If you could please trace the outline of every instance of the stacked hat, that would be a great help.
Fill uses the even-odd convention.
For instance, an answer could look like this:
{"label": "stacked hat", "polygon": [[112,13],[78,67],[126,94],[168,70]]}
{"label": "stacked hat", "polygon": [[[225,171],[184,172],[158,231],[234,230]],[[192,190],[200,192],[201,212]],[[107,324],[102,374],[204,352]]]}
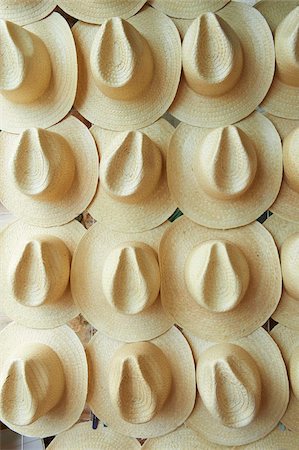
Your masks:
{"label": "stacked hat", "polygon": [[[145,439],[144,449],[240,448],[298,448],[299,288],[297,270],[299,262],[298,156],[299,136],[299,76],[299,1],[207,0],[91,0],[85,3],[72,0],[2,0],[0,7],[0,163],[0,202],[18,219],[0,230],[0,257],[1,313],[8,317],[0,326],[0,420],[14,431],[30,436],[56,436],[49,449],[141,449],[138,438]],[[84,346],[72,328],[74,321],[86,324]],[[262,326],[272,317],[279,323],[270,335]],[[260,216],[271,209],[275,214],[262,226]],[[94,420],[80,423],[87,405]],[[281,420],[288,430],[277,428]]]}

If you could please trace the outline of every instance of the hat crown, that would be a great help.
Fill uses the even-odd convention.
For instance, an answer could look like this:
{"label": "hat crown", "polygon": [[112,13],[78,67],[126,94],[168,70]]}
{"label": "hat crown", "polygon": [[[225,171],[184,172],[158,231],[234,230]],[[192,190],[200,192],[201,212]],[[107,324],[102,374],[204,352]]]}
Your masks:
{"label": "hat crown", "polygon": [[136,242],[128,242],[118,246],[112,250],[106,259],[103,267],[102,278],[102,286],[105,297],[111,306],[121,313],[130,314],[136,314],[143,311],[153,304],[159,295],[160,285],[160,271],[157,256],[154,250],[149,246],[145,244]]}
{"label": "hat crown", "polygon": [[227,200],[237,198],[246,192],[253,182],[257,168],[257,158],[254,146],[250,139],[242,130],[232,125],[224,128],[218,128],[208,133],[201,145],[199,151],[196,155],[195,168],[198,178],[198,182],[205,191],[214,198],[222,200]]}
{"label": "hat crown", "polygon": [[113,17],[105,22],[100,28],[94,39],[91,50],[90,57],[90,62],[92,74],[97,87],[107,96],[113,99],[120,100],[130,100],[139,96],[144,92],[151,81],[153,76],[154,65],[151,50],[146,40],[135,27],[125,20],[118,17]]}
{"label": "hat crown", "polygon": [[243,54],[240,42],[235,32],[222,18],[211,12],[208,12],[201,15],[196,19],[192,23],[188,29],[183,41],[182,48],[182,57],[183,69],[186,80],[191,89],[200,95],[213,96],[219,96],[231,90],[237,82],[241,74],[243,66]]}
{"label": "hat crown", "polygon": [[31,424],[54,408],[59,403],[64,391],[65,381],[63,369],[61,362],[58,356],[49,346],[39,343],[21,345],[18,349],[6,362],[0,373],[0,417],[6,421],[18,426],[23,426]]}
{"label": "hat crown", "polygon": [[193,299],[201,306],[210,311],[217,312],[223,312],[231,310],[239,304],[243,297],[248,287],[250,276],[248,264],[244,255],[240,249],[235,245],[227,241],[219,240],[209,240],[194,247],[188,256],[185,265],[185,280],[187,288]]}
{"label": "hat crown", "polygon": [[163,164],[161,151],[152,141],[148,136],[139,131],[135,132],[122,133],[113,140],[107,154],[103,155],[100,165],[100,175],[101,185],[108,194],[119,201],[128,202],[133,202],[140,201],[151,194],[158,184],[161,177],[162,167]]}
{"label": "hat crown", "polygon": [[284,179],[290,188],[295,191],[299,193],[299,128],[296,128],[284,139],[283,144],[283,157],[284,175]]}
{"label": "hat crown", "polygon": [[51,61],[46,47],[40,38],[27,30],[18,25],[8,21],[0,20],[0,38],[1,54],[0,77],[0,92],[11,101],[17,103],[31,103],[42,95],[48,87],[51,76]]}
{"label": "hat crown", "polygon": [[118,413],[125,421],[132,423],[145,423],[151,420],[162,408],[170,394],[172,382],[171,368],[165,355],[162,350],[151,342],[137,342],[123,345],[115,354],[112,361],[109,382],[109,389],[111,402]]}
{"label": "hat crown", "polygon": [[8,283],[11,289],[12,294],[19,303],[25,306],[36,307],[55,302],[63,295],[69,283],[70,265],[70,253],[63,241],[55,237],[43,236],[37,236],[33,239],[25,242],[11,255],[11,260],[8,269]]}
{"label": "hat crown", "polygon": [[11,157],[11,169],[13,181],[21,192],[27,196],[46,201],[53,201],[64,197],[66,193],[70,188],[73,182],[75,174],[75,162],[72,153],[66,140],[60,135],[51,131],[35,128],[30,128],[21,133],[18,143]]}
{"label": "hat crown", "polygon": [[260,407],[262,386],[258,367],[256,363],[249,353],[239,346],[227,343],[213,345],[200,356],[197,366],[197,385],[202,401],[212,416],[226,426],[236,428],[244,427],[252,422],[256,416]]}
{"label": "hat crown", "polygon": [[299,261],[299,233],[294,233],[285,240],[282,245],[280,253],[281,259],[281,263],[283,282],[284,288],[289,295],[293,298],[299,301],[299,288],[298,283]]}
{"label": "hat crown", "polygon": [[289,364],[289,377],[292,390],[297,400],[299,400],[299,347],[296,347],[294,351],[292,353]]}
{"label": "hat crown", "polygon": [[275,46],[277,70],[277,74],[280,80],[284,83],[291,86],[299,87],[299,7],[296,7],[291,11],[277,27],[275,33]]}

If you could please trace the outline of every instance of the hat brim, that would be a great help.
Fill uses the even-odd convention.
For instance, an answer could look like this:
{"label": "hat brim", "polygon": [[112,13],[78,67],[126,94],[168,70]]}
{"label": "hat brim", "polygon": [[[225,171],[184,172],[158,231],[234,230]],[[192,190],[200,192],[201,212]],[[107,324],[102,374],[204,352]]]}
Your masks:
{"label": "hat brim", "polygon": [[179,35],[175,26],[169,18],[162,13],[150,7],[145,7],[142,11],[128,20],[142,35],[150,46],[154,62],[154,72],[152,82],[141,95],[133,100],[122,101],[109,98],[98,89],[93,78],[90,67],[90,52],[94,37],[99,30],[99,26],[79,22],[72,28],[77,50],[79,71],[78,86],[75,104],[76,109],[89,121],[106,129],[122,131],[139,129],[148,126],[160,118],[167,110],[175,97],[181,72],[181,45]]}
{"label": "hat brim", "polygon": [[105,260],[112,249],[122,243],[135,241],[144,243],[152,247],[157,253],[160,241],[165,230],[169,227],[170,223],[166,223],[152,230],[140,233],[124,233],[112,231],[110,226],[101,221],[92,226],[85,234],[75,252],[72,263],[71,278],[71,288],[75,302],[85,318],[97,329],[111,338],[127,342],[132,342],[151,339],[166,332],[175,322],[165,314],[161,302],[160,295],[151,306],[139,313],[131,315],[122,313],[113,308],[106,300],[102,289],[101,278],[102,271]]}
{"label": "hat brim", "polygon": [[0,18],[6,20],[16,23],[22,26],[33,22],[38,21],[44,18],[53,11],[57,4],[56,0],[31,0],[25,3],[19,4],[21,3],[14,0],[4,1],[0,3]]}
{"label": "hat brim", "polygon": [[[285,290],[283,290],[281,299],[275,311],[272,315],[273,319],[289,328],[299,331],[299,301],[289,296]],[[263,223],[264,227],[270,232],[279,250],[279,252],[284,241],[293,234],[299,232],[299,224],[290,222],[279,217],[278,215],[274,214]]]}
{"label": "hat brim", "polygon": [[106,1],[108,0],[90,0],[83,2],[78,2],[78,0],[58,0],[59,6],[70,15],[78,19],[89,23],[100,24],[112,17],[121,17],[126,19],[137,13],[143,6],[146,2],[146,0],[129,0],[124,1],[114,0]]}
{"label": "hat brim", "polygon": [[163,407],[149,422],[141,424],[132,424],[122,419],[116,412],[110,399],[109,390],[110,364],[114,354],[124,343],[110,339],[98,332],[91,340],[86,349],[89,371],[89,380],[88,403],[95,414],[105,423],[119,433],[129,436],[142,438],[153,437],[165,434],[175,429],[183,423],[189,416],[193,408],[195,399],[195,374],[193,357],[189,346],[183,335],[176,327],[172,327],[169,331],[150,341],[162,350],[168,361],[172,375],[172,388],[170,394]]}
{"label": "hat brim", "polygon": [[[106,215],[109,217],[110,227],[116,231],[133,232],[148,230],[158,226],[169,218],[176,209],[176,204],[172,198],[169,190],[167,180],[166,165],[167,151],[174,129],[166,120],[161,119],[148,127],[140,130],[149,137],[154,144],[159,148],[163,159],[162,173],[157,187],[147,198],[135,203],[125,203],[118,201],[110,196],[104,190],[99,182],[96,194],[88,209],[89,213],[97,220],[101,220]],[[96,126],[92,126],[91,132],[96,142],[100,158],[109,152],[109,147],[112,140],[120,133],[113,131],[105,130]]]}
{"label": "hat brim", "polygon": [[[159,253],[162,283],[161,288],[161,296],[163,308],[174,318],[174,322],[202,339],[221,341],[240,338],[249,334],[265,323],[277,307],[281,294],[281,276],[280,265],[277,248],[271,235],[262,225],[257,222],[236,229],[226,230],[209,229],[196,224],[184,217],[179,217],[165,232],[160,244]],[[226,240],[237,246],[243,253],[249,266],[250,276],[249,287],[240,303],[232,310],[221,313],[215,313],[199,305],[190,295],[185,284],[184,271],[186,259],[193,248],[200,243],[214,239]]]}
{"label": "hat brim", "polygon": [[[220,445],[243,445],[257,440],[264,437],[275,428],[286,410],[289,398],[289,387],[288,378],[284,362],[278,347],[271,337],[263,328],[259,328],[248,336],[231,342],[241,347],[250,354],[255,361],[258,367],[261,379],[262,387],[262,393],[260,407],[256,417],[249,425],[239,428],[234,428],[223,425],[217,418],[213,417],[204,405],[198,394],[194,409],[187,421],[187,425],[199,432],[207,439]],[[184,331],[184,335],[190,344],[196,364],[202,353],[215,344],[214,343],[201,340]]]}
{"label": "hat brim", "polygon": [[261,0],[255,3],[255,7],[265,18],[272,32],[274,33],[276,28],[281,21],[290,13],[292,9],[299,5],[299,1],[295,0],[285,0],[281,1],[265,0]]}
{"label": "hat brim", "polygon": [[177,18],[191,19],[195,18],[201,14],[207,12],[214,12],[220,9],[226,5],[230,0],[201,0],[200,2],[197,0],[186,0],[183,2],[179,0],[149,0],[149,4],[155,8],[162,11],[166,15]]}
{"label": "hat brim", "polygon": [[73,104],[75,96],[77,83],[77,61],[75,44],[69,27],[65,19],[59,13],[53,13],[48,17],[38,22],[28,25],[25,28],[38,36],[44,43],[48,51],[51,62],[52,70],[51,80],[49,86],[42,96],[31,103],[22,104],[20,103],[14,103],[6,98],[0,93],[1,107],[3,112],[0,116],[0,129],[12,133],[17,133],[31,127],[48,128],[63,119],[70,110]]}
{"label": "hat brim", "polygon": [[[294,350],[299,348],[299,333],[286,327],[279,324],[274,327],[270,334],[278,346],[281,352],[286,365],[288,367],[291,356]],[[291,390],[290,395],[290,400],[286,411],[281,421],[288,429],[295,432],[299,432],[299,401]],[[272,367],[274,367],[273,362],[272,363]]]}
{"label": "hat brim", "polygon": [[68,248],[72,256],[85,231],[84,227],[79,222],[75,221],[59,227],[43,228],[31,226],[20,221],[16,221],[0,233],[0,248],[2,264],[0,266],[0,281],[2,294],[1,304],[6,314],[13,320],[22,325],[33,328],[53,328],[64,324],[74,318],[79,314],[79,310],[75,304],[71,294],[70,283],[62,297],[54,303],[47,303],[38,307],[30,307],[22,305],[13,295],[10,288],[7,277],[7,269],[11,256],[15,251],[17,246],[26,241],[34,238],[39,235],[53,236],[61,239]]}
{"label": "hat brim", "polygon": [[234,125],[243,131],[253,142],[257,158],[257,169],[254,180],[246,192],[239,197],[231,200],[223,200],[214,198],[207,194],[198,182],[198,177],[194,170],[194,158],[205,137],[210,133],[211,129],[194,127],[183,123],[178,126],[173,135],[167,157],[167,171],[169,187],[173,197],[184,214],[194,221],[206,227],[226,229],[242,226],[254,221],[266,210],[272,205],[278,194],[282,179],[282,155],[281,142],[278,134],[272,123],[261,114],[256,112]]}
{"label": "hat brim", "polygon": [[279,80],[275,73],[273,81],[269,90],[266,96],[262,102],[261,107],[266,111],[276,116],[289,119],[295,120],[299,120],[299,87],[291,86],[285,84]]}
{"label": "hat brim", "polygon": [[[216,14],[228,23],[239,37],[243,53],[243,70],[237,83],[230,91],[220,96],[206,96],[198,94],[189,87],[183,74],[180,83],[176,97],[170,108],[170,113],[183,122],[196,126],[209,128],[229,125],[242,119],[252,113],[265,97],[273,79],[275,60],[273,38],[270,30],[265,20],[259,12],[248,5],[231,2]],[[183,20],[184,31],[181,27],[181,33],[187,32],[188,21]],[[181,22],[177,19],[176,23]]]}
{"label": "hat brim", "polygon": [[36,200],[22,193],[15,184],[11,175],[11,170],[9,166],[12,150],[17,144],[19,139],[19,135],[3,132],[0,135],[0,162],[2,169],[0,173],[0,198],[3,203],[14,215],[31,224],[43,227],[49,227],[61,225],[71,221],[86,209],[93,197],[95,193],[98,180],[98,156],[96,146],[92,137],[87,127],[74,117],[70,116],[58,124],[48,129],[59,134],[67,141],[74,157],[76,171],[72,185],[63,198],[56,201],[47,202],[49,201]]}
{"label": "hat brim", "polygon": [[282,140],[292,131],[296,128],[299,127],[299,120],[295,120],[278,117],[266,112],[263,114],[272,122],[279,134]]}
{"label": "hat brim", "polygon": [[92,423],[90,422],[81,423],[77,424],[70,429],[56,436],[47,448],[50,450],[75,450],[73,449],[80,450],[104,449],[118,450],[122,449],[129,450],[140,450],[141,446],[137,439],[131,438],[117,433],[110,428],[103,425],[100,422],[96,430],[92,429]]}
{"label": "hat brim", "polygon": [[[66,325],[50,330],[36,330],[19,325],[15,323],[11,323],[0,332],[0,367],[3,367],[4,361],[11,356],[17,345],[21,344],[40,343],[49,346],[59,357],[62,365],[65,377],[65,388],[63,396],[61,400],[57,406],[31,424],[24,426],[17,426],[2,420],[7,426],[16,432],[23,435],[43,438],[57,434],[71,427],[79,418],[84,408],[87,394],[87,389],[88,375],[86,358],[83,347],[79,339],[73,331]],[[76,397],[76,401],[74,401],[74,393]]]}

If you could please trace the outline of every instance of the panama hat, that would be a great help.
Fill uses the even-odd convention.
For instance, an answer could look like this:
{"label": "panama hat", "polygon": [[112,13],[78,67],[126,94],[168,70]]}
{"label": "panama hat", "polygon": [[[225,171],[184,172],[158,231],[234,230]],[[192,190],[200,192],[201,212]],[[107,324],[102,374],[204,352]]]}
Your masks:
{"label": "panama hat", "polygon": [[264,112],[265,117],[266,117],[272,122],[279,134],[282,140],[292,131],[296,128],[299,127],[299,120],[295,120],[278,117],[266,112]]}
{"label": "panama hat", "polygon": [[[290,430],[297,432],[299,431],[299,357],[299,335],[298,331],[292,330],[283,326],[284,325],[277,324],[271,332],[271,335],[277,344],[281,352],[287,367],[291,391],[290,394],[290,400],[285,414],[281,420],[284,425]],[[272,363],[272,369],[274,366],[272,361]]]}
{"label": "panama hat", "polygon": [[265,0],[260,0],[256,2],[255,7],[265,18],[273,33],[276,28],[283,19],[297,6],[299,6],[299,0],[285,0],[281,1]]}
{"label": "panama hat", "polygon": [[257,440],[264,437],[275,428],[286,410],[289,399],[289,390],[288,379],[285,365],[279,349],[273,340],[263,328],[259,328],[249,336],[229,342],[215,343],[201,340],[184,331],[185,336],[190,344],[196,364],[196,375],[198,394],[194,409],[187,421],[187,425],[197,431],[210,441],[222,445],[243,445]]}
{"label": "panama hat", "polygon": [[65,19],[57,13],[53,13],[47,18],[23,28],[11,22],[0,20],[0,26],[1,46],[4,52],[1,58],[0,91],[1,112],[0,117],[0,129],[13,133],[17,133],[31,127],[37,127],[46,128],[63,119],[70,110],[74,101],[77,83],[77,62],[75,44],[69,27]]}
{"label": "panama hat", "polygon": [[298,152],[299,138],[299,121],[293,121],[297,125],[290,133],[283,137],[283,162],[284,172],[283,179],[279,193],[275,201],[271,207],[271,211],[283,218],[295,222],[299,222],[299,185],[298,181],[299,175]]}
{"label": "panama hat", "polygon": [[282,154],[280,138],[274,126],[262,114],[255,112],[247,118],[236,124],[225,127],[212,129],[195,127],[182,123],[176,128],[171,141],[167,157],[167,173],[170,192],[177,203],[181,211],[192,220],[207,227],[224,229],[238,227],[252,222],[271,206],[278,194],[282,179]]}
{"label": "panama hat", "polygon": [[76,0],[58,0],[59,6],[70,15],[76,18],[89,23],[101,24],[107,19],[114,17],[130,18],[140,10],[146,2],[146,0],[128,0],[124,1],[120,0],[90,0],[83,2],[79,2]]}
{"label": "panama hat", "polygon": [[0,176],[0,198],[4,205],[17,217],[21,217],[24,221],[39,226],[56,226],[69,222],[81,213],[89,204],[95,194],[98,178],[98,156],[95,143],[88,129],[78,120],[73,117],[69,117],[58,124],[46,130],[38,128],[30,128],[24,131],[19,135],[2,132],[0,136],[0,163],[2,168]]}
{"label": "panama hat", "polygon": [[158,260],[158,247],[163,233],[169,227],[170,223],[166,223],[150,231],[139,233],[124,233],[112,231],[110,226],[101,221],[92,226],[81,240],[73,258],[71,273],[71,286],[73,297],[83,315],[94,327],[112,338],[128,342],[151,339],[163,333],[173,325],[174,321],[166,316],[162,307],[160,297],[160,272]]}
{"label": "panama hat", "polygon": [[112,229],[131,232],[147,230],[158,226],[170,217],[176,209],[176,204],[170,194],[167,181],[166,166],[167,151],[174,128],[163,118],[148,127],[138,131],[117,132],[106,130],[94,125],[91,129],[100,154],[100,183],[96,194],[88,209],[91,215],[98,220],[107,215]]}
{"label": "panama hat", "polygon": [[97,430],[92,429],[91,421],[77,424],[70,429],[56,436],[47,448],[50,450],[75,450],[94,450],[98,449],[105,450],[119,450],[123,449],[128,450],[140,450],[141,446],[137,439],[131,438],[127,436],[120,435],[110,428],[106,427],[99,423]]}
{"label": "panama hat", "polygon": [[20,25],[25,25],[42,19],[52,12],[55,7],[57,3],[56,0],[27,0],[22,2],[14,0],[1,0],[0,5],[0,19],[11,21]]}
{"label": "panama hat", "polygon": [[285,326],[297,330],[299,333],[299,283],[297,279],[296,266],[299,261],[299,256],[298,252],[299,246],[299,223],[290,222],[281,218],[275,214],[274,214],[263,223],[266,229],[270,232],[274,239],[280,253],[282,273],[283,283],[283,289],[281,299],[275,311],[272,316],[275,320]]}
{"label": "panama hat", "polygon": [[59,227],[44,228],[32,226],[20,221],[16,221],[5,229],[0,235],[0,245],[1,263],[0,267],[1,305],[8,316],[15,321],[25,326],[36,328],[53,328],[63,324],[77,316],[79,311],[72,298],[69,282],[72,256],[78,243],[85,232],[84,228],[79,222],[75,221]]}
{"label": "panama hat", "polygon": [[277,116],[292,119],[299,119],[299,72],[296,53],[296,47],[299,41],[298,23],[299,19],[299,6],[297,6],[280,22],[276,29],[274,38],[276,57],[276,72],[271,86],[261,106],[268,112]]}
{"label": "panama hat", "polygon": [[161,298],[163,307],[174,319],[177,324],[203,339],[218,341],[240,338],[249,334],[267,321],[277,306],[281,293],[281,273],[277,248],[269,232],[257,222],[236,229],[226,230],[209,229],[196,224],[185,217],[179,217],[165,232],[161,241],[159,251],[161,274]]}
{"label": "panama hat", "polygon": [[183,2],[179,0],[149,0],[149,4],[155,8],[159,9],[165,14],[172,17],[179,18],[189,19],[193,19],[203,13],[210,11],[214,12],[220,9],[226,5],[230,0],[186,0]]}
{"label": "panama hat", "polygon": [[41,438],[54,435],[71,427],[79,418],[84,407],[87,393],[87,367],[86,358],[82,344],[74,332],[66,325],[50,330],[36,330],[24,327],[15,323],[10,323],[0,334],[0,420],[15,432],[28,436],[37,436]]}
{"label": "panama hat", "polygon": [[[145,7],[141,12],[127,20],[116,17],[108,20],[101,26],[93,25],[80,22],[74,25],[73,29],[78,55],[79,78],[75,107],[89,121],[106,129],[122,131],[133,130],[150,125],[164,114],[174,99],[178,85],[181,71],[181,48],[179,35],[176,28],[171,19],[160,12],[150,7]],[[122,50],[113,51],[114,47]]]}
{"label": "panama hat", "polygon": [[185,421],[193,409],[195,398],[195,372],[194,363],[189,345],[182,334],[176,327],[172,327],[169,331],[151,341],[126,344],[107,337],[98,332],[91,340],[86,348],[89,371],[89,379],[88,404],[96,415],[106,424],[118,432],[128,436],[144,438],[162,435],[175,429]]}
{"label": "panama hat", "polygon": [[[183,73],[176,97],[170,108],[171,114],[181,121],[192,125],[204,127],[216,127],[233,124],[252,113],[266,95],[273,79],[275,58],[272,34],[263,16],[256,10],[250,6],[234,2],[230,2],[221,10],[216,13],[204,13],[192,22],[184,20],[179,28],[183,35],[182,54]],[[176,20],[176,24],[181,21]]]}

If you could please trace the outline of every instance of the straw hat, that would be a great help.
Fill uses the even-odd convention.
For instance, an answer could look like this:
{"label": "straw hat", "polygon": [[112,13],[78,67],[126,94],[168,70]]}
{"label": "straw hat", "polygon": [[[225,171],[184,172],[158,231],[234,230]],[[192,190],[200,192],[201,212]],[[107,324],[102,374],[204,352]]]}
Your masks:
{"label": "straw hat", "polygon": [[184,337],[176,327],[172,327],[169,331],[151,341],[126,344],[106,337],[98,332],[91,340],[86,348],[89,370],[89,379],[88,404],[97,416],[116,431],[128,436],[144,438],[162,435],[175,429],[185,421],[193,409],[195,398],[195,374],[194,363],[189,345]]}
{"label": "straw hat", "polygon": [[1,63],[0,84],[0,98],[2,114],[0,114],[0,129],[13,133],[17,133],[31,127],[47,128],[61,120],[70,110],[74,101],[77,83],[77,64],[76,51],[73,38],[66,20],[59,14],[54,13],[45,19],[22,28],[14,23],[0,20],[1,47],[5,50]]}
{"label": "straw hat", "polygon": [[115,17],[129,18],[138,12],[146,2],[146,0],[128,0],[124,1],[120,0],[90,0],[83,2],[78,2],[78,0],[58,0],[59,6],[70,15],[76,18],[89,23],[101,24],[107,19]]}
{"label": "straw hat", "polygon": [[299,17],[299,7],[297,6],[280,22],[276,29],[274,38],[276,58],[276,72],[271,86],[261,106],[268,112],[277,116],[292,119],[299,119],[299,70],[297,61],[296,48],[298,47],[299,39],[298,25]]}
{"label": "straw hat", "polygon": [[77,119],[70,117],[47,130],[36,128],[30,128],[17,135],[4,132],[0,134],[0,162],[2,169],[0,175],[0,198],[4,205],[17,217],[21,217],[24,221],[39,226],[57,226],[70,221],[80,214],[89,204],[95,194],[98,178],[98,156],[95,144],[89,130]]}
{"label": "straw hat", "polygon": [[285,0],[281,1],[265,0],[260,0],[256,2],[255,7],[265,18],[272,31],[275,32],[275,30],[278,25],[295,7],[299,5],[299,0]]}
{"label": "straw hat", "polygon": [[163,118],[148,127],[138,131],[114,132],[94,126],[90,129],[98,148],[101,160],[100,167],[100,183],[96,194],[88,209],[91,215],[98,220],[105,216],[109,217],[110,226],[114,229],[128,232],[148,230],[158,226],[170,217],[177,207],[170,194],[167,181],[166,166],[167,151],[174,128]]}
{"label": "straw hat", "polygon": [[[174,99],[180,78],[181,68],[181,46],[178,32],[171,19],[160,12],[150,7],[145,7],[141,12],[126,21],[118,17],[107,20],[101,27],[80,22],[74,25],[73,30],[78,56],[79,75],[77,95],[75,105],[78,111],[91,122],[104,128],[122,131],[133,130],[150,125],[164,114]],[[112,51],[114,46],[122,51]]]}
{"label": "straw hat", "polygon": [[96,430],[92,429],[92,425],[90,421],[88,422],[77,424],[70,429],[58,435],[50,444],[47,448],[49,450],[93,450],[97,449],[108,450],[140,450],[141,446],[136,439],[121,435],[112,430],[112,429],[99,424]]}
{"label": "straw hat", "polygon": [[282,159],[281,142],[278,134],[271,122],[259,113],[255,112],[247,118],[236,124],[227,127],[210,129],[194,127],[183,123],[176,129],[170,144],[167,161],[167,170],[169,187],[172,194],[182,212],[195,222],[208,227],[226,229],[245,225],[255,220],[267,209],[272,205],[279,191],[282,178]]}
{"label": "straw hat", "polygon": [[[281,352],[287,367],[290,385],[290,400],[285,414],[281,420],[284,425],[290,430],[295,432],[299,432],[299,335],[298,331],[292,330],[279,324],[271,331],[271,335],[277,344]],[[272,361],[272,363],[272,369],[274,366]]]}
{"label": "straw hat", "polygon": [[299,177],[298,149],[299,143],[299,121],[291,121],[295,127],[289,134],[283,136],[283,158],[284,174],[282,184],[278,195],[275,201],[271,207],[271,211],[275,213],[284,219],[296,222],[299,222],[299,185],[298,181]]}
{"label": "straw hat", "polygon": [[124,233],[112,231],[110,226],[101,221],[92,226],[81,240],[73,258],[71,274],[71,288],[75,301],[83,315],[93,326],[112,338],[128,342],[151,339],[163,333],[173,325],[174,321],[165,315],[160,298],[160,272],[157,254],[160,241],[163,234],[170,224],[166,223],[155,229],[141,233]]}
{"label": "straw hat", "polygon": [[284,290],[283,288],[281,299],[275,311],[272,316],[277,322],[281,323],[287,327],[297,330],[299,333],[299,284],[297,280],[296,266],[299,262],[299,256],[298,252],[299,246],[299,224],[287,221],[274,214],[263,223],[266,229],[270,232],[274,239],[280,253],[282,270],[283,284]]}
{"label": "straw hat", "polygon": [[[275,58],[272,34],[265,20],[259,12],[250,6],[232,1],[216,14],[207,12],[191,22],[184,20],[179,28],[183,36],[182,51],[183,74],[176,97],[170,109],[171,114],[183,122],[196,126],[207,127],[217,127],[233,124],[252,113],[266,95],[273,79]],[[259,39],[251,38],[259,35]]]}
{"label": "straw hat", "polygon": [[287,373],[283,359],[277,346],[273,340],[263,328],[259,328],[249,336],[226,343],[217,344],[201,340],[188,333],[184,333],[191,347],[196,364],[196,374],[198,394],[194,409],[187,422],[188,426],[199,432],[207,439],[221,445],[243,445],[257,440],[264,437],[274,429],[286,410],[289,399],[289,390]]}
{"label": "straw hat", "polygon": [[66,325],[50,330],[34,330],[11,322],[0,334],[0,420],[10,428],[20,434],[42,438],[54,435],[71,427],[79,418],[84,407],[87,393],[87,364],[83,347],[79,339],[73,331]]}
{"label": "straw hat", "polygon": [[264,113],[265,116],[272,122],[279,134],[282,140],[292,131],[296,128],[299,127],[299,120],[295,120],[278,117],[273,115],[269,113]]}
{"label": "straw hat", "polygon": [[20,324],[33,328],[54,328],[67,322],[79,314],[79,310],[75,305],[71,294],[69,282],[71,261],[74,251],[85,232],[84,227],[76,220],[60,227],[42,228],[26,224],[21,221],[16,221],[5,229],[0,235],[0,246],[1,262],[0,269],[1,305],[8,316]]}
{"label": "straw hat", "polygon": [[193,19],[202,14],[209,11],[214,12],[220,9],[226,5],[230,0],[186,0],[183,2],[180,0],[149,0],[148,3],[155,8],[159,9],[164,13],[171,17],[189,19]]}
{"label": "straw hat", "polygon": [[192,222],[185,217],[180,217],[166,230],[161,241],[159,251],[161,274],[161,298],[163,307],[174,319],[177,324],[203,339],[219,341],[239,338],[247,335],[265,323],[277,306],[281,293],[281,274],[278,253],[273,239],[263,226],[257,222],[236,229],[226,230],[217,230],[205,228]]}
{"label": "straw hat", "polygon": [[57,3],[56,0],[29,0],[20,2],[15,0],[1,0],[0,5],[0,19],[8,20],[21,25],[25,25],[42,19],[52,12],[55,7]]}

